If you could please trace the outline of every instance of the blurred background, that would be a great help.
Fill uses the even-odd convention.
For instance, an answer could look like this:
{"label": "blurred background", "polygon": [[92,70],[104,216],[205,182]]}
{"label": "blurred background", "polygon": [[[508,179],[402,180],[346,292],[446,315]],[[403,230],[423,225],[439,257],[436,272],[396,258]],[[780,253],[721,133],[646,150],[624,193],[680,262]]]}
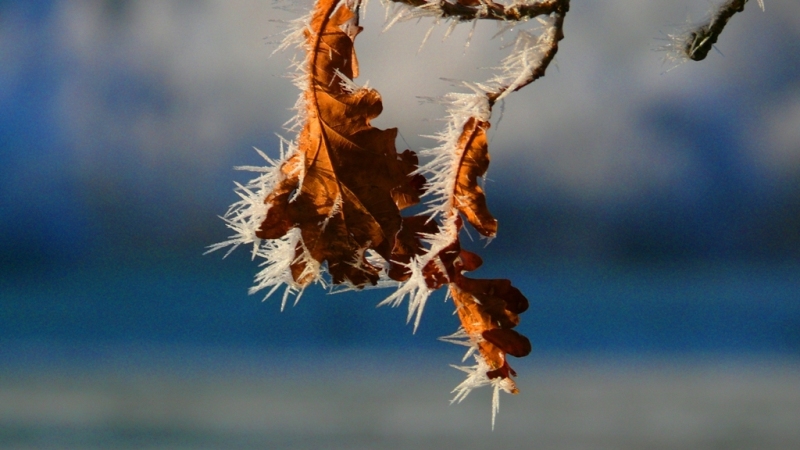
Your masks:
{"label": "blurred background", "polygon": [[[253,146],[274,157],[298,93],[287,76],[293,52],[275,53],[287,23],[309,9],[309,1],[223,0],[0,0],[0,447],[11,449],[59,448],[387,448],[521,446],[537,448],[800,448],[800,67],[800,4],[793,0],[768,0],[763,14],[752,1],[733,19],[706,61],[675,66],[664,61],[665,36],[702,19],[710,7],[703,1],[614,0],[572,3],[558,57],[544,78],[508,98],[493,118],[487,187],[489,206],[501,224],[492,244],[473,242],[486,263],[474,276],[511,278],[532,303],[518,329],[533,341],[533,355],[513,363],[522,394],[503,397],[495,431],[490,428],[490,391],[477,391],[460,405],[448,406],[449,392],[463,377],[447,364],[459,364],[462,349],[436,340],[459,326],[442,294],[430,300],[416,335],[405,322],[406,310],[374,307],[389,291],[328,295],[320,288],[309,289],[297,305],[279,313],[279,299],[246,294],[257,268],[246,250],[202,256],[206,247],[229,236],[220,216],[236,198],[233,181],[246,182],[251,175],[232,166],[263,164]],[[455,90],[452,80],[484,81],[506,53],[515,32],[498,35],[495,23],[460,24],[446,40],[444,23],[419,47],[432,21],[400,23],[384,32],[385,7],[371,1],[356,44],[363,82],[382,93],[385,109],[374,125],[399,128],[398,149],[434,146],[426,137],[441,128],[442,107],[419,99]]]}

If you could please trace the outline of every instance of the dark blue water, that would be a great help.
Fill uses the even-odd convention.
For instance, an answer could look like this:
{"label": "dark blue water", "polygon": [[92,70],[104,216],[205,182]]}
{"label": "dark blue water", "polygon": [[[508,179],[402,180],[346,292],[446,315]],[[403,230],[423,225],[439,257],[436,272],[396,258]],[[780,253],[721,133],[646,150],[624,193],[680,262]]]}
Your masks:
{"label": "dark blue water", "polygon": [[[262,295],[246,295],[256,267],[242,251],[223,261],[219,255],[200,256],[199,252],[188,254],[144,254],[99,256],[33,270],[5,271],[0,279],[0,342],[6,349],[6,357],[14,358],[10,349],[32,344],[59,345],[80,349],[101,345],[163,345],[241,347],[253,350],[277,348],[301,351],[371,347],[398,350],[439,350],[452,348],[435,338],[452,333],[459,324],[442,292],[430,299],[417,334],[405,322],[406,308],[374,307],[390,290],[328,295],[319,286],[308,289],[297,305],[280,312],[280,294],[262,303]],[[515,267],[481,268],[474,276],[511,278],[530,300],[531,308],[523,314],[519,330],[531,339],[536,354],[576,353],[663,355],[687,353],[770,353],[792,355],[800,354],[800,265],[717,264],[687,265],[656,268],[558,265],[529,267],[517,262]]]}
{"label": "dark blue water", "polygon": [[457,363],[463,349],[435,340],[459,326],[442,294],[430,299],[417,334],[405,323],[406,309],[374,308],[388,290],[330,295],[312,287],[295,306],[279,312],[280,297],[265,301],[246,293],[256,268],[243,251],[224,261],[217,257],[140,250],[3,268],[0,284],[0,447],[26,449],[53,448],[440,448],[524,447],[535,441],[537,448],[797,448],[797,361],[800,350],[800,267],[795,265],[703,264],[650,267],[554,264],[533,266],[514,259],[490,261],[473,276],[510,276],[531,301],[519,329],[533,341],[534,357],[513,362],[523,394],[503,397],[495,433],[490,432],[490,392],[481,389],[460,405],[449,406],[450,390],[464,378],[446,364]]}

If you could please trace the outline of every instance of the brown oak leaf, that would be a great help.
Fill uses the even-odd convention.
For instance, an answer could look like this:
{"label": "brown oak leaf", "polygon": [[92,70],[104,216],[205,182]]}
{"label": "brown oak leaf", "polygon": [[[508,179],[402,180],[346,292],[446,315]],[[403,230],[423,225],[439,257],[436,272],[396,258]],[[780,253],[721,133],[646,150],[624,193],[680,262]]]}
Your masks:
{"label": "brown oak leaf", "polygon": [[[529,306],[528,299],[507,279],[473,279],[462,274],[478,269],[482,264],[481,258],[476,254],[463,249],[457,232],[452,242],[440,251],[422,268],[426,283],[430,289],[437,289],[447,284],[463,329],[471,338],[489,368],[487,375],[489,379],[500,377],[510,379],[512,392],[517,393],[510,376],[516,374],[505,359],[507,354],[517,357],[527,356],[533,350],[530,341],[525,336],[512,329],[520,323],[519,315],[527,310]],[[455,217],[456,230],[460,229],[462,225],[460,218]]]}
{"label": "brown oak leaf", "polygon": [[438,231],[438,226],[436,222],[431,220],[429,216],[425,215],[403,217],[402,228],[398,234],[390,263],[389,277],[397,281],[404,281],[409,278],[411,272],[408,266],[410,264],[413,257],[423,254],[425,250],[420,238],[426,235],[432,235]]}
{"label": "brown oak leaf", "polygon": [[461,153],[453,196],[455,205],[459,211],[474,228],[484,236],[493,237],[497,231],[497,221],[488,210],[486,199],[483,189],[478,185],[478,178],[483,176],[486,172],[490,162],[486,132],[490,125],[490,123],[471,117],[464,125],[458,141],[458,148]]}
{"label": "brown oak leaf", "polygon": [[519,314],[528,309],[528,301],[517,288],[513,287],[508,279],[472,279],[457,273],[455,281],[449,285],[451,295],[464,330],[470,336],[481,336],[476,345],[478,350],[490,369],[487,373],[488,378],[502,377],[508,378],[515,373],[508,364],[506,354],[518,357],[528,356],[532,349],[530,341],[523,335],[512,329],[519,324]]}
{"label": "brown oak leaf", "polygon": [[416,155],[408,150],[398,153],[395,147],[396,129],[379,130],[369,123],[382,112],[381,94],[372,89],[355,87],[350,80],[359,73],[353,43],[355,37],[361,29],[353,12],[336,0],[322,0],[317,3],[309,26],[305,33],[308,52],[307,65],[308,86],[304,94],[303,128],[298,138],[298,151],[282,167],[284,178],[266,198],[267,214],[256,234],[259,238],[272,239],[280,238],[293,228],[301,229],[302,241],[298,244],[292,270],[295,281],[302,286],[310,283],[314,277],[308,266],[310,257],[319,264],[326,263],[334,284],[348,281],[358,287],[377,283],[380,269],[366,262],[365,251],[371,248],[387,261],[391,260],[398,233],[402,227],[401,209],[418,202],[424,180],[420,175],[412,175],[418,164]]}

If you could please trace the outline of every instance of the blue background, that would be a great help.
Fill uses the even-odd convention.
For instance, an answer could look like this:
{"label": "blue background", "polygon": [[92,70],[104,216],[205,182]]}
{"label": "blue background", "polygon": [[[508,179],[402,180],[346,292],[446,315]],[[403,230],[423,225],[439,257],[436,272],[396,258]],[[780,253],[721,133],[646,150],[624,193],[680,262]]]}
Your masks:
{"label": "blue background", "polygon": [[[224,224],[218,218],[235,199],[231,180],[246,181],[246,174],[231,171],[233,165],[259,163],[249,146],[255,144],[275,154],[277,140],[272,137],[285,113],[222,143],[226,149],[208,166],[183,165],[171,155],[188,153],[184,148],[142,160],[136,140],[104,135],[103,125],[79,139],[64,118],[73,114],[58,103],[67,80],[85,76],[71,54],[59,50],[61,2],[0,2],[0,16],[6,30],[25,30],[17,42],[5,40],[4,47],[24,50],[5,52],[0,105],[0,339],[4,365],[33,358],[27,348],[38,346],[92,355],[91,349],[109,345],[215,346],[258,349],[290,348],[309,353],[350,348],[437,350],[449,348],[434,338],[453,332],[458,324],[441,294],[430,301],[417,334],[412,335],[403,310],[373,308],[389,291],[327,295],[318,288],[309,289],[298,305],[278,313],[278,300],[245,295],[257,267],[243,250],[222,261],[221,254],[202,255],[207,245],[226,239]],[[499,237],[487,247],[474,243],[486,264],[475,276],[511,278],[531,301],[519,330],[531,338],[536,355],[596,354],[659,355],[708,353],[797,355],[800,345],[800,169],[778,178],[755,169],[743,155],[748,152],[747,124],[774,99],[800,88],[800,40],[774,34],[769,70],[759,85],[733,78],[701,97],[653,100],[636,107],[635,127],[663,141],[676,143],[691,156],[684,185],[647,193],[634,203],[622,198],[582,199],[529,176],[509,159],[498,158],[492,177],[509,180],[489,191],[489,205],[501,223]],[[156,73],[127,73],[107,66],[93,98],[110,114],[141,110],[156,115],[181,107],[171,86]],[[114,31],[133,2],[96,2],[102,22]],[[93,153],[80,150],[94,140],[109,148]],[[562,76],[563,68],[548,75],[548,80]],[[732,60],[713,53],[708,59]]]}

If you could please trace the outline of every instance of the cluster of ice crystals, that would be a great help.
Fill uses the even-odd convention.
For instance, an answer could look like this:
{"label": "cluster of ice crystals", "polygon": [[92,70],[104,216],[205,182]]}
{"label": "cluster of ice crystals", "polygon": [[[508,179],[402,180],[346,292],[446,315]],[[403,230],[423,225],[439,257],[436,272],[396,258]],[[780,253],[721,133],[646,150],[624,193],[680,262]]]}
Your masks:
{"label": "cluster of ice crystals", "polygon": [[416,7],[410,6],[403,3],[393,2],[390,0],[382,0],[386,9],[386,24],[383,31],[385,31],[398,23],[426,17],[431,17],[438,19],[444,17],[444,12],[441,4],[442,0],[428,2]]}
{"label": "cluster of ice crystals", "polygon": [[[430,295],[435,291],[428,286],[423,270],[429,263],[437,258],[439,253],[452,243],[457,231],[456,216],[452,215],[442,222],[438,233],[423,236],[423,241],[428,247],[424,253],[413,258],[409,265],[410,277],[405,281],[400,283],[394,282],[395,292],[378,304],[378,306],[389,305],[393,307],[400,306],[404,300],[408,297],[408,308],[407,323],[414,319],[414,332],[418,328],[423,310]],[[441,272],[446,274],[446,270],[442,267]]]}
{"label": "cluster of ice crystals", "polygon": [[467,397],[470,392],[474,389],[490,385],[493,389],[492,408],[492,429],[494,429],[496,416],[499,411],[499,393],[501,390],[507,393],[513,393],[515,388],[513,381],[508,378],[500,377],[490,378],[486,375],[491,369],[483,358],[478,354],[473,355],[477,364],[470,366],[451,366],[466,373],[467,378],[452,391],[455,395],[450,404],[459,403]]}
{"label": "cluster of ice crystals", "polygon": [[[286,175],[281,169],[285,167],[289,170],[287,175],[302,178],[302,164],[295,163],[295,167],[288,167],[290,155],[296,152],[296,145],[292,142],[281,139],[281,158],[274,160],[259,150],[255,149],[265,160],[267,165],[262,167],[252,166],[240,166],[235,169],[255,172],[261,174],[244,185],[237,182],[235,192],[241,198],[231,206],[222,218],[226,225],[235,232],[228,240],[209,246],[207,253],[230,247],[225,256],[229,254],[242,244],[252,245],[252,259],[258,257],[264,259],[263,268],[255,277],[255,284],[250,289],[251,294],[270,287],[266,297],[270,296],[282,285],[286,286],[282,303],[282,310],[286,303],[288,296],[294,293],[301,294],[303,288],[295,282],[291,272],[291,264],[296,261],[295,251],[301,239],[299,230],[292,230],[280,239],[263,240],[255,236],[268,211],[264,203],[265,198]],[[318,270],[318,265],[306,264],[307,270]],[[311,273],[315,278],[318,274]]]}
{"label": "cluster of ice crystals", "polygon": [[553,19],[548,20],[536,18],[543,28],[540,33],[535,34],[525,30],[520,30],[515,37],[512,51],[502,61],[497,74],[488,82],[487,90],[495,91],[503,90],[495,101],[503,100],[506,96],[528,83],[532,73],[539,68],[546,52],[550,50],[556,43],[558,30],[554,23]]}
{"label": "cluster of ice crystals", "polygon": [[474,336],[467,333],[463,327],[459,327],[457,331],[451,335],[440,337],[439,340],[457,345],[469,347],[462,359],[462,363],[465,361],[478,350],[477,343],[483,338],[480,336]]}
{"label": "cluster of ice crystals", "polygon": [[[256,274],[254,284],[248,291],[252,294],[269,288],[265,300],[281,287],[285,286],[281,306],[283,310],[290,295],[296,294],[295,303],[299,300],[304,288],[296,282],[291,270],[292,263],[304,262],[304,271],[298,279],[309,279],[316,283],[327,284],[322,277],[323,269],[305,250],[297,257],[297,247],[304,249],[300,229],[293,229],[279,239],[261,240],[256,235],[267,214],[269,208],[263,201],[285,177],[296,177],[298,181],[297,196],[305,173],[302,155],[295,142],[280,138],[280,156],[277,160],[256,149],[266,162],[266,166],[241,166],[235,168],[260,174],[245,185],[236,182],[235,192],[241,198],[231,206],[222,218],[234,233],[228,240],[209,246],[207,253],[230,247],[225,257],[242,244],[252,245],[251,257],[263,259],[260,271]],[[284,33],[284,37],[276,52],[293,47],[303,48],[307,46],[305,34],[311,19],[311,12],[305,16],[291,21]],[[306,102],[305,96],[302,92],[294,107],[296,115],[287,122],[287,130],[298,132],[305,120]],[[292,65],[295,72],[293,82],[303,92],[307,89],[309,80],[306,68],[308,62],[295,60]]]}

